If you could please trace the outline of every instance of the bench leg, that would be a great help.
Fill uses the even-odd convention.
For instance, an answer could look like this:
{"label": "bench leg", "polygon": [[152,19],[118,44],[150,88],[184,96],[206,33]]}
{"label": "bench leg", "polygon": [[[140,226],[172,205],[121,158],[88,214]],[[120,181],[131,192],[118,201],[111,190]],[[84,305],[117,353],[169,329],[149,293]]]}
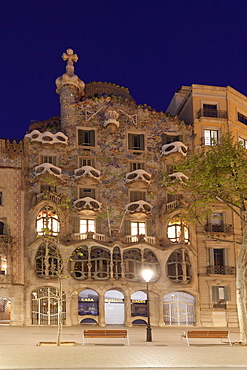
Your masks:
{"label": "bench leg", "polygon": [[86,344],[84,342],[84,329],[82,332],[82,345]]}

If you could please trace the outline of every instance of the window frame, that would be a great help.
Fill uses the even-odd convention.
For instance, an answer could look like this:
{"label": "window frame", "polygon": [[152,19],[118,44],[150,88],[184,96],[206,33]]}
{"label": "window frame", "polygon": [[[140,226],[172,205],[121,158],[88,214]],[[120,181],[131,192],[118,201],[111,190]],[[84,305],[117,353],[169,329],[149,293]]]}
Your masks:
{"label": "window frame", "polygon": [[87,197],[91,197],[92,199],[96,199],[96,188],[91,187],[85,188],[87,187],[79,187],[78,190],[78,199],[81,199]]}
{"label": "window frame", "polygon": [[[82,234],[86,234],[90,232],[95,233],[96,233],[96,220],[97,219],[93,218],[80,217],[79,220],[79,233]],[[85,221],[85,226],[83,231],[82,229],[83,225],[82,224],[83,221]],[[91,226],[90,224],[91,222]]]}
{"label": "window frame", "polygon": [[143,161],[130,161],[129,164],[129,168],[130,172],[132,172],[140,169],[145,170],[145,162]]}
{"label": "window frame", "polygon": [[[80,147],[87,149],[94,148],[96,145],[96,131],[94,128],[90,127],[77,127],[77,146]],[[85,136],[86,133],[89,134],[89,137],[86,141]],[[84,132],[84,136],[83,134]],[[82,140],[82,144],[81,142]]]}
{"label": "window frame", "polygon": [[46,154],[42,154],[40,157],[40,164],[47,163],[49,163],[55,166],[57,166],[57,156],[55,155]]}
{"label": "window frame", "polygon": [[243,123],[245,125],[247,125],[247,117],[246,113],[243,113],[237,110],[237,121]]}
{"label": "window frame", "polygon": [[[141,200],[146,201],[147,197],[147,191],[145,190],[135,190],[131,189],[133,190],[129,190],[129,199],[130,203],[136,202]],[[142,196],[138,196],[139,193]]]}
{"label": "window frame", "polygon": [[[144,152],[146,147],[146,137],[144,133],[136,132],[128,132],[127,135],[127,149],[132,152]],[[134,147],[134,140],[135,138],[139,140],[139,146]]]}
{"label": "window frame", "polygon": [[[89,157],[79,156],[78,159],[78,168],[80,168],[86,166],[94,167],[95,169],[95,158],[93,157]],[[83,164],[83,162],[84,161],[87,163]]]}
{"label": "window frame", "polygon": [[[220,129],[218,128],[209,127],[208,129],[208,127],[204,127],[203,130],[203,145],[208,146],[212,146],[214,142],[213,140],[215,140],[215,143],[218,143],[220,139]],[[205,131],[209,131],[210,132],[210,138],[209,136],[210,143],[207,143],[206,138]],[[211,134],[213,132],[217,133],[217,138],[215,139]]]}

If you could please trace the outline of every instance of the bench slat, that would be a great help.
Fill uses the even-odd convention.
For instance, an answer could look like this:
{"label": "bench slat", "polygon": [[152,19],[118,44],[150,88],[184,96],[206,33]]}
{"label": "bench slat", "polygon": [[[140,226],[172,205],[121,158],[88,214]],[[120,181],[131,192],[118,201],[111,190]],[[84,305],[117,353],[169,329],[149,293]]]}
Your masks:
{"label": "bench slat", "polygon": [[189,338],[213,338],[228,339],[229,344],[232,345],[230,338],[230,332],[221,330],[222,331],[212,330],[202,330],[192,331],[188,330],[188,331],[182,333],[181,338],[186,338],[187,344],[188,346],[189,344]]}
{"label": "bench slat", "polygon": [[87,338],[125,338],[127,341],[128,346],[129,344],[128,330],[124,329],[116,330],[107,329],[103,330],[94,329],[91,329],[87,330],[83,330],[82,338],[83,346],[84,344],[84,339]]}

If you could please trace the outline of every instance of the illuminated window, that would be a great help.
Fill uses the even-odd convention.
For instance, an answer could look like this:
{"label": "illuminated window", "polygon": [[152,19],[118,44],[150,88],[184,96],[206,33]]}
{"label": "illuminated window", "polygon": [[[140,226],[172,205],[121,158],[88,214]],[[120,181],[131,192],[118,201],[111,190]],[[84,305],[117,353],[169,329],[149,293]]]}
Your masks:
{"label": "illuminated window", "polygon": [[80,219],[80,233],[84,233],[93,232],[94,234],[95,230],[95,219]]}
{"label": "illuminated window", "polygon": [[241,137],[239,137],[238,140],[243,146],[246,150],[247,148],[247,140]]}
{"label": "illuminated window", "polygon": [[204,131],[204,145],[213,145],[213,144],[218,142],[218,130],[214,130],[206,129]]}
{"label": "illuminated window", "polygon": [[133,236],[142,235],[146,235],[146,223],[144,222],[131,222],[131,235]]}
{"label": "illuminated window", "polygon": [[38,235],[51,235],[55,236],[59,233],[60,229],[60,225],[59,221],[58,216],[54,209],[48,206],[46,206],[42,208],[38,214],[36,222],[36,230]]}
{"label": "illuminated window", "polygon": [[171,219],[171,220],[168,225],[167,230],[168,239],[172,242],[177,243],[181,242],[188,243],[189,239],[188,227],[187,223],[183,220],[177,215]]}
{"label": "illuminated window", "polygon": [[7,259],[5,255],[1,254],[0,255],[0,275],[6,275],[7,273]]}

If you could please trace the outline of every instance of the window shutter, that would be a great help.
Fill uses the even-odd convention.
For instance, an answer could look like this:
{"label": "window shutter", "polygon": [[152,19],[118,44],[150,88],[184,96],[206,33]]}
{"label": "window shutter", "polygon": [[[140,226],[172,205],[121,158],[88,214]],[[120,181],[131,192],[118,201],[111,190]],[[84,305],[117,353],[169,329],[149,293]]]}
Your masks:
{"label": "window shutter", "polygon": [[166,134],[162,134],[161,137],[162,141],[162,145],[168,144],[167,143],[167,135]]}
{"label": "window shutter", "polygon": [[219,297],[219,287],[217,286],[212,286],[212,301],[218,301]]}
{"label": "window shutter", "polygon": [[228,250],[229,249],[225,248],[223,250],[223,260],[224,266],[228,266]]}
{"label": "window shutter", "polygon": [[89,132],[89,136],[90,144],[91,146],[95,146],[95,131],[94,130],[90,130]]}
{"label": "window shutter", "polygon": [[130,149],[130,151],[133,147],[133,135],[132,134],[128,134],[128,149]]}
{"label": "window shutter", "polygon": [[125,235],[131,235],[131,225],[130,220],[125,220],[124,223],[124,231]]}
{"label": "window shutter", "polygon": [[96,233],[97,233],[101,234],[102,232],[102,226],[101,219],[97,218],[96,219]]}
{"label": "window shutter", "polygon": [[146,228],[147,236],[152,236],[152,230],[153,232],[152,228],[153,230],[152,225],[152,221],[151,220],[147,220],[146,223]]}
{"label": "window shutter", "polygon": [[78,143],[79,145],[83,145],[84,141],[83,138],[84,140],[84,134],[83,130],[78,130]]}
{"label": "window shutter", "polygon": [[225,301],[230,301],[230,288],[227,286],[225,286],[224,289],[224,293]]}
{"label": "window shutter", "polygon": [[74,220],[74,233],[79,233],[80,231],[80,221],[78,217],[75,217]]}
{"label": "window shutter", "polygon": [[140,134],[142,135],[139,135],[140,139],[140,150],[144,150],[144,134]]}
{"label": "window shutter", "polygon": [[209,262],[210,266],[214,266],[214,249],[213,248],[209,248]]}

